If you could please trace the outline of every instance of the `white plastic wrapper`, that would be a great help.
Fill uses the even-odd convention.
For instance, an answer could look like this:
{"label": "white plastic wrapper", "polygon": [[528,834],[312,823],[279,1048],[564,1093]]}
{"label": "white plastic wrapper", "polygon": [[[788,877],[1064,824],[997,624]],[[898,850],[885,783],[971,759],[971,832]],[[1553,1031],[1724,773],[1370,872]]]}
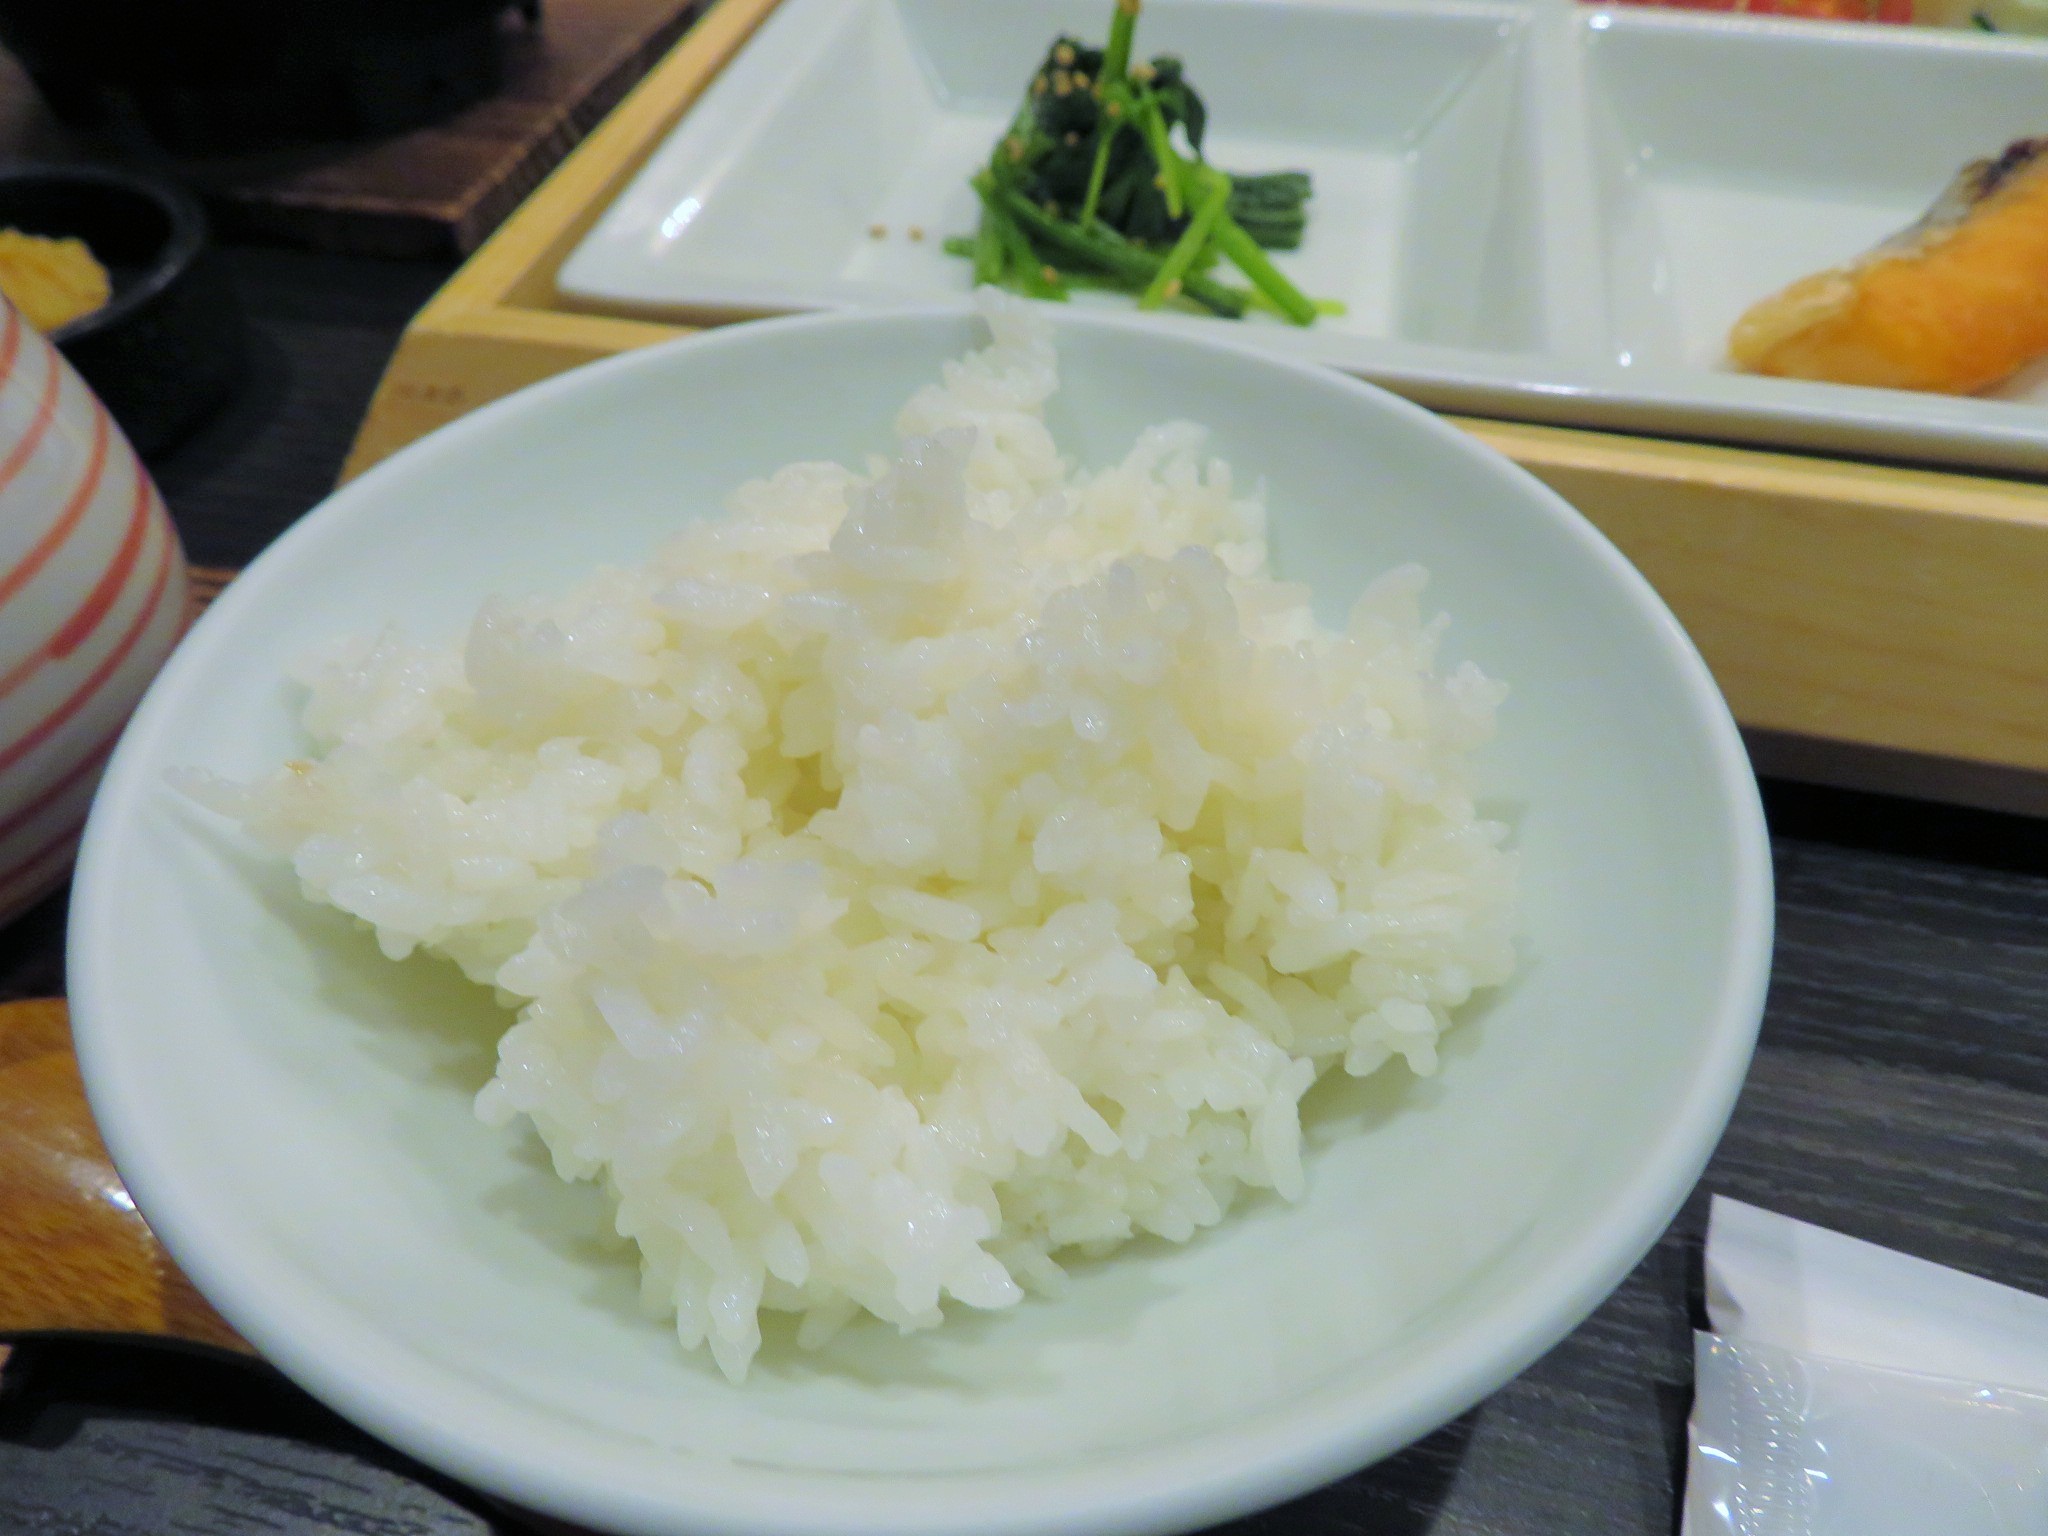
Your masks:
{"label": "white plastic wrapper", "polygon": [[1710,1333],[1699,1335],[1686,1508],[1686,1536],[2042,1536],[2048,1532],[2048,1300],[1717,1196],[1711,1212],[1706,1261]]}
{"label": "white plastic wrapper", "polygon": [[1700,1334],[1696,1342],[1696,1396],[1688,1503],[1689,1536],[2038,1536],[2048,1532],[2048,1395],[1832,1360]]}

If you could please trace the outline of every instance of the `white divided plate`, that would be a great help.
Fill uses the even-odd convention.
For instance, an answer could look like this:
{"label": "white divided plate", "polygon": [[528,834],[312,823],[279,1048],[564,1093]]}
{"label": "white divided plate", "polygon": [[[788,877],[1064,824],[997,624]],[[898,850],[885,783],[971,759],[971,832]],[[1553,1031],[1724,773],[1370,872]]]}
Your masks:
{"label": "white divided plate", "polygon": [[[1442,409],[2020,470],[2048,470],[2048,369],[1988,397],[1961,398],[1747,377],[1720,361],[1727,328],[1747,305],[1802,274],[1839,262],[1914,220],[1963,163],[2048,128],[2048,44],[1924,29],[1589,8],[1554,0],[1147,0],[1137,51],[1180,54],[1212,111],[1208,155],[1226,170],[1307,169],[1316,183],[1306,242],[1277,262],[1303,289],[1348,307],[1305,331],[1256,314],[1241,323],[1173,313],[1148,317],[1162,327],[1230,325],[1258,345],[1343,367]],[[1098,38],[1108,23],[1108,0],[785,0],[567,260],[557,281],[566,298],[615,311],[727,318],[793,310],[894,304],[965,293],[971,269],[941,247],[976,218],[967,178],[1007,125],[1027,79],[1056,33]],[[1128,306],[1121,296],[1082,295],[1077,301]]]}

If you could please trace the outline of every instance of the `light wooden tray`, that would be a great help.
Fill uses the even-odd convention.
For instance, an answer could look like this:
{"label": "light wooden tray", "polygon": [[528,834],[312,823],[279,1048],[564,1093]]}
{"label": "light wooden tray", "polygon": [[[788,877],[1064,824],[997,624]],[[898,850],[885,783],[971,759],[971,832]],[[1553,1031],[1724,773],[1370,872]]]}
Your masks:
{"label": "light wooden tray", "polygon": [[[1459,417],[1455,421],[1556,488],[1613,539],[1660,591],[1699,645],[1747,732],[1763,771],[2048,814],[2048,487],[2038,483]],[[553,275],[580,238],[778,1],[722,0],[448,283],[408,328],[371,405],[344,473],[352,475],[472,408],[572,366],[688,333],[693,327],[581,312],[556,291]]]}

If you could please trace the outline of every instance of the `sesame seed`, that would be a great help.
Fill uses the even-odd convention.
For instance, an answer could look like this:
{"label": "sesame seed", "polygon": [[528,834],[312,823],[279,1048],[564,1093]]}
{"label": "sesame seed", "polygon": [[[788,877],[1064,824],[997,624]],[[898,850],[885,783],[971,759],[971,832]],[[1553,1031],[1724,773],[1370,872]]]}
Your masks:
{"label": "sesame seed", "polygon": [[1120,102],[1113,99],[1104,104],[1103,111],[1106,116],[1112,119],[1120,118],[1122,114],[1122,106]]}
{"label": "sesame seed", "polygon": [[1061,43],[1053,50],[1053,59],[1060,65],[1064,67],[1071,67],[1076,60],[1077,55],[1073,47],[1066,43]]}
{"label": "sesame seed", "polygon": [[1087,90],[1090,84],[1090,77],[1084,72],[1076,71],[1073,76],[1073,83],[1076,89]]}
{"label": "sesame seed", "polygon": [[925,231],[921,226],[911,225],[906,232],[909,239],[914,242],[921,242],[925,237]]}
{"label": "sesame seed", "polygon": [[1075,147],[1080,141],[1080,134],[1076,131],[1068,131],[1063,138],[1063,143],[1068,147]]}
{"label": "sesame seed", "polygon": [[879,240],[887,237],[888,232],[887,225],[880,223],[871,224],[868,231],[870,238]]}
{"label": "sesame seed", "polygon": [[1041,277],[1048,284],[1056,284],[1059,280],[1059,274],[1056,268],[1048,264],[1041,267]]}
{"label": "sesame seed", "polygon": [[1140,62],[1131,66],[1129,73],[1131,78],[1140,83],[1148,83],[1156,77],[1156,71],[1153,65],[1148,62]]}

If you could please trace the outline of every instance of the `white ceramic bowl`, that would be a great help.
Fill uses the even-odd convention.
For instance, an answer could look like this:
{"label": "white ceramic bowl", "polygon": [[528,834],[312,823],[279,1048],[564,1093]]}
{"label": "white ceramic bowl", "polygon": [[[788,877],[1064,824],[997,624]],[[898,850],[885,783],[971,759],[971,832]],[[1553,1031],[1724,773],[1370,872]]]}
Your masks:
{"label": "white ceramic bowl", "polygon": [[51,344],[0,298],[0,923],[16,915],[64,878],[102,767],[128,714],[177,640],[188,608],[185,568],[176,534],[148,474],[101,403]]}
{"label": "white ceramic bowl", "polygon": [[1489,784],[1526,857],[1526,967],[1447,1038],[1442,1075],[1317,1090],[1307,1199],[1253,1202],[1183,1249],[1152,1243],[1079,1271],[1069,1294],[908,1338],[856,1326],[817,1357],[770,1352],[738,1390],[637,1311],[632,1261],[601,1246],[602,1213],[590,1189],[557,1184],[530,1141],[472,1119],[500,1019],[443,967],[383,962],[370,941],[166,787],[175,764],[255,775],[298,749],[282,659],[312,640],[393,620],[451,635],[488,592],[551,586],[598,561],[631,559],[747,477],[802,457],[856,457],[885,444],[895,405],[981,336],[965,313],[920,311],[747,324],[583,369],[478,412],[371,471],[289,532],[207,613],[146,700],[106,776],[74,894],[70,961],[75,1028],[94,1108],[129,1187],[181,1266],[264,1354],[343,1413],[430,1463],[508,1498],[608,1530],[741,1533],[1139,1532],[1191,1527],[1272,1502],[1378,1458],[1462,1411],[1558,1340],[1622,1278],[1673,1216],[1723,1127],[1751,1052],[1766,978],[1772,900],[1760,807],[1735,729],[1701,661],[1646,584],[1590,526],[1531,478],[1426,413],[1352,380],[1212,342],[1063,316],[1056,432],[1084,463],[1120,454],[1140,425],[1180,415],[1211,424],[1216,449],[1269,486],[1277,559],[1336,618],[1372,573],[1421,558],[1454,622],[1450,647],[1512,681]]}

